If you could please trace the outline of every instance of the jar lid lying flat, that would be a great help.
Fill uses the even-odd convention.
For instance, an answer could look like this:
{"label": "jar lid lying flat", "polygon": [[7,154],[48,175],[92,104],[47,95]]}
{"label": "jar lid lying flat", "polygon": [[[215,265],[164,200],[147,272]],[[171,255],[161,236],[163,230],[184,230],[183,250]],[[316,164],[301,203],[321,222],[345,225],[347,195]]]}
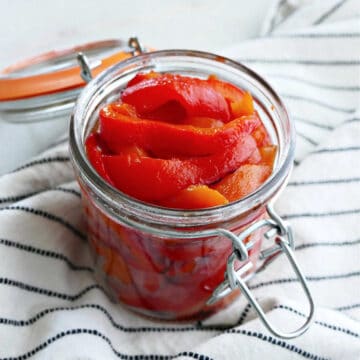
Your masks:
{"label": "jar lid lying flat", "polygon": [[61,50],[54,50],[19,62],[6,68],[0,72],[0,118],[5,121],[17,123],[30,122],[60,118],[69,115],[76,99],[81,90],[86,83],[81,76],[81,69],[77,62],[77,55],[81,52],[87,57],[93,75],[95,76],[110,66],[132,56],[133,48],[129,47],[125,41],[117,39],[94,42]]}

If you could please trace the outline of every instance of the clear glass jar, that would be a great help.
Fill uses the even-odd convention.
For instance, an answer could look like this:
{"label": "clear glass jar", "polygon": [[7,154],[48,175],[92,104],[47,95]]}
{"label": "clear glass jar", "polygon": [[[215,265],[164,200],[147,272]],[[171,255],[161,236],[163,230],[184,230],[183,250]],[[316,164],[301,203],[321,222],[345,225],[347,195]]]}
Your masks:
{"label": "clear glass jar", "polygon": [[[262,78],[246,67],[234,61],[208,53],[182,50],[168,50],[139,55],[115,65],[90,82],[79,97],[72,116],[70,128],[70,151],[77,179],[81,188],[89,242],[95,257],[97,280],[104,286],[115,301],[120,301],[136,312],[163,319],[200,319],[218,310],[233,300],[240,292],[231,290],[241,287],[251,303],[243,282],[255,272],[264,232],[269,227],[279,235],[286,237],[284,224],[270,211],[269,205],[285,185],[292,167],[294,152],[294,129],[284,106],[278,96]],[[248,91],[253,95],[255,105],[273,141],[279,148],[272,176],[255,192],[240,200],[221,207],[185,211],[163,208],[141,202],[120,192],[104,181],[89,164],[84,147],[84,141],[98,119],[99,110],[106,104],[119,98],[120,91],[136,73],[150,70],[206,78],[210,75],[214,75]],[[275,244],[273,248],[262,253],[266,258],[282,251],[282,246]],[[290,236],[286,249],[291,241]]]}

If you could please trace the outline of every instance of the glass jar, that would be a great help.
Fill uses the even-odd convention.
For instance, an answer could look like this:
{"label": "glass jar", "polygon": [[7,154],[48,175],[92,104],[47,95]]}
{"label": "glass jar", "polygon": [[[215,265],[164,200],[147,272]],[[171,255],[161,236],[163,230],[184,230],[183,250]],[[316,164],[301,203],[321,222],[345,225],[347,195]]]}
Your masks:
{"label": "glass jar", "polygon": [[[289,338],[297,336],[306,330],[313,317],[313,303],[304,278],[299,270],[291,250],[293,244],[290,227],[277,216],[270,205],[285,185],[292,167],[294,152],[294,129],[284,106],[278,96],[262,78],[246,67],[234,61],[208,53],[183,50],[167,50],[138,55],[111,67],[89,83],[80,95],[73,112],[70,127],[70,152],[77,179],[81,187],[85,219],[87,224],[89,243],[95,258],[97,278],[115,301],[120,301],[132,310],[155,318],[176,320],[204,318],[230,303],[242,292],[254,307],[269,330],[279,337]],[[152,70],[158,72],[175,73],[203,78],[213,75],[248,91],[253,95],[256,108],[278,150],[273,172],[269,179],[253,193],[242,199],[223,206],[198,210],[176,210],[151,205],[132,198],[114,188],[102,179],[90,164],[85,153],[84,141],[97,122],[99,111],[104,105],[118,99],[121,91],[137,72],[147,72]],[[310,301],[310,314],[305,324],[299,330],[286,335],[273,328],[246,285],[246,280],[255,274],[259,257],[267,262],[281,253],[286,253]],[[261,251],[263,235],[274,242],[271,246]]]}

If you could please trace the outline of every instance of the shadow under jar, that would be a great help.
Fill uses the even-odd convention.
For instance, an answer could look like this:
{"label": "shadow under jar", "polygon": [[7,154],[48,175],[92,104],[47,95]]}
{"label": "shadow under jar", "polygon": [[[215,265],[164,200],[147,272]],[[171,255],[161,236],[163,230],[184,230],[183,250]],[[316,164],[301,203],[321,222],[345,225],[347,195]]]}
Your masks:
{"label": "shadow under jar", "polygon": [[[269,259],[291,247],[291,238],[285,241],[284,224],[270,209],[269,205],[285,185],[292,166],[294,154],[294,128],[280,99],[268,84],[258,75],[244,66],[228,59],[204,52],[181,50],[168,50],[143,54],[126,60],[110,68],[90,82],[81,94],[74,109],[70,126],[70,148],[72,161],[81,190],[90,246],[95,257],[97,278],[115,301],[120,301],[134,311],[156,318],[172,320],[187,319],[201,319],[219,310],[234,300],[239,294],[239,287],[246,290],[244,281],[255,274],[259,254],[266,254],[260,251],[265,231],[273,231],[273,245],[263,258]],[[173,73],[201,78],[215,75],[221,80],[229,82],[251,93],[257,110],[274,144],[279,146],[273,172],[264,184],[254,192],[241,200],[218,207],[196,210],[178,210],[159,207],[136,200],[115,189],[98,175],[87,159],[84,142],[98,120],[99,110],[105,105],[118,99],[123,88],[139,72],[147,72],[152,70],[161,73]],[[275,335],[287,337],[266,324],[265,314],[263,321]],[[312,300],[305,283],[304,289],[312,306]],[[245,290],[245,294],[254,307],[253,302]],[[312,309],[308,321],[312,318]]]}

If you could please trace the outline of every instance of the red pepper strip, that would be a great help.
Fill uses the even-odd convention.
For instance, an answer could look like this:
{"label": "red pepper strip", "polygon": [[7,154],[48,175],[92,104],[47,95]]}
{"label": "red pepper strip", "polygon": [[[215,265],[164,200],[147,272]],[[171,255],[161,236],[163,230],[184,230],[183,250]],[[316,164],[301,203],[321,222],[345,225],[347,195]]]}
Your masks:
{"label": "red pepper strip", "polygon": [[254,191],[260,187],[263,183],[270,175],[272,171],[272,167],[265,165],[251,165],[247,164],[242,166],[237,170],[233,173],[227,176],[215,185],[211,187],[216,190],[226,197],[230,202],[238,200],[246,196]]}
{"label": "red pepper strip", "polygon": [[146,113],[146,119],[156,120],[160,122],[164,122],[176,124],[182,123],[187,116],[185,109],[183,108],[181,104],[175,101],[170,101],[151,112]]}
{"label": "red pepper strip", "polygon": [[254,108],[252,96],[249,92],[246,92],[231,84],[223,81],[218,80],[215,76],[210,76],[208,79],[209,84],[218,92],[223,95],[230,105],[231,113],[233,118],[250,115],[254,114]]}
{"label": "red pepper strip", "polygon": [[230,120],[230,114],[229,107],[224,97],[210,86],[207,80],[204,80],[170,74],[166,74],[143,80],[125,89],[121,96],[123,102],[134,106],[139,113],[144,115],[155,110],[168,102],[175,101],[182,105],[188,116],[201,116],[214,118],[227,122]]}
{"label": "red pepper strip", "polygon": [[[186,112],[180,103],[174,101],[170,101],[151,112],[146,113],[146,118],[161,121],[173,123],[182,123],[186,116]],[[139,73],[132,79],[128,82],[127,87],[130,87],[139,83],[145,80],[161,76],[161,74],[153,71],[146,73]],[[128,106],[128,108],[132,108],[132,110],[130,109],[129,115],[137,117],[136,110],[135,108],[128,104],[123,104]]]}
{"label": "red pepper strip", "polygon": [[234,117],[238,117],[243,116],[250,115],[254,114],[254,105],[252,97],[250,93],[246,92],[243,97],[240,101],[233,102],[230,104],[231,112]]}
{"label": "red pepper strip", "polygon": [[267,145],[269,146],[260,147],[256,149],[247,161],[248,164],[259,165],[269,165],[272,169],[275,161],[277,150],[277,146],[275,145]]}
{"label": "red pepper strip", "polygon": [[129,87],[137,84],[147,79],[156,77],[161,76],[161,74],[154,71],[151,71],[147,73],[143,73],[141,72],[136,74],[134,78],[133,78],[128,82],[127,87]]}
{"label": "red pepper strip", "polygon": [[103,160],[105,168],[116,188],[127,194],[143,201],[156,202],[171,196],[191,185],[209,184],[218,180],[228,173],[236,169],[248,159],[256,148],[256,144],[254,140],[250,135],[242,134],[234,145],[230,146],[223,152],[212,155],[201,157],[189,158],[184,160],[176,159],[158,159],[140,156],[135,154],[129,155],[103,156]]}
{"label": "red pepper strip", "polygon": [[206,128],[220,128],[225,125],[222,121],[211,118],[205,117],[187,117],[182,121],[182,125],[190,125],[195,127]]}
{"label": "red pepper strip", "polygon": [[178,155],[197,156],[207,155],[223,151],[227,147],[237,142],[243,133],[252,133],[261,123],[260,119],[256,116],[244,117],[234,120],[219,128],[203,128],[186,125],[178,125],[155,121],[135,118],[130,116],[124,115],[120,104],[110,104],[101,110],[100,115],[100,132],[103,140],[111,152],[119,154],[124,145],[134,144],[156,155],[167,155],[174,156]]}
{"label": "red pepper strip", "polygon": [[256,148],[252,154],[248,159],[246,163],[249,164],[257,165],[261,163],[262,161],[262,157],[260,152],[258,148]]}
{"label": "red pepper strip", "polygon": [[171,197],[163,200],[159,203],[162,206],[170,208],[187,209],[196,209],[213,207],[227,204],[228,200],[221,194],[217,190],[212,189],[205,185],[194,185],[182,190],[177,193]]}
{"label": "red pepper strip", "polygon": [[270,146],[261,147],[259,148],[259,152],[261,156],[261,164],[267,165],[273,167],[275,161],[277,150],[277,146],[275,145],[268,145]]}
{"label": "red pepper strip", "polygon": [[[207,80],[207,81],[212,88],[221,94],[222,94],[225,99],[229,102],[237,102],[241,101],[245,93],[244,91],[230,83],[223,81],[219,80],[216,76],[210,75]],[[130,87],[148,79],[162,76],[163,74],[151,71],[147,73],[139,73],[132,79],[128,82],[127,87]]]}
{"label": "red pepper strip", "polygon": [[223,95],[223,96],[229,103],[241,101],[245,93],[244,91],[233,85],[227,82],[223,81],[217,79],[216,76],[210,76],[207,81],[208,81],[209,85],[216,91]]}
{"label": "red pepper strip", "polygon": [[98,174],[111,184],[113,184],[111,180],[105,170],[102,157],[103,153],[103,151],[101,145],[102,145],[98,133],[91,133],[86,140],[85,145],[87,155],[90,162],[93,167],[94,167]]}
{"label": "red pepper strip", "polygon": [[259,147],[263,147],[272,145],[270,137],[263,123],[261,123],[252,133],[252,135],[256,141],[258,146]]}

